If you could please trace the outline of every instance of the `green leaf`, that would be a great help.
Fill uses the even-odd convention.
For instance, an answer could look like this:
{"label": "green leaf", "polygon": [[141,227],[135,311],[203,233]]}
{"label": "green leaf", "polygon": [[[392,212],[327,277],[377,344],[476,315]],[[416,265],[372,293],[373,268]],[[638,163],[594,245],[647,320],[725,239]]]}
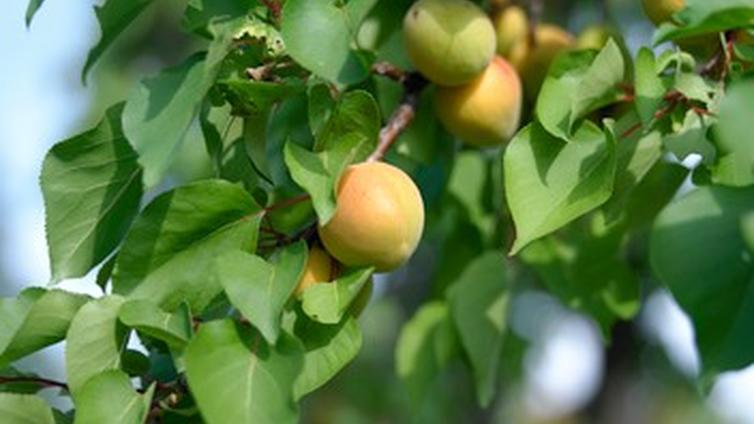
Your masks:
{"label": "green leaf", "polygon": [[205,56],[198,53],[179,66],[162,71],[158,76],[144,80],[128,99],[123,115],[123,128],[128,139],[139,154],[139,163],[145,168],[144,179],[147,187],[152,187],[158,183],[166,171],[197,112],[204,96],[213,81],[205,71]]}
{"label": "green leaf", "polygon": [[308,123],[313,135],[318,138],[333,114],[336,104],[335,100],[333,99],[330,87],[324,83],[317,83],[307,89],[308,103]]}
{"label": "green leaf", "polygon": [[194,313],[199,313],[221,290],[219,283],[210,277],[210,266],[215,257],[226,251],[239,249],[251,252],[256,248],[258,226],[263,213],[259,207],[242,187],[220,180],[205,180],[177,188],[158,197],[144,209],[127,235],[117,259],[113,275],[113,292],[137,299],[146,299],[159,304],[167,310],[172,310],[186,300]]}
{"label": "green leaf", "polygon": [[245,17],[215,23],[209,27],[213,37],[206,54],[196,54],[177,67],[166,69],[154,78],[145,79],[129,98],[124,111],[123,126],[128,139],[140,155],[139,159],[145,170],[145,185],[152,187],[159,182],[166,171],[182,141],[186,132],[196,116],[207,93],[214,83],[223,61],[232,45],[236,32],[246,24]]}
{"label": "green leaf", "polygon": [[590,316],[598,325],[601,330],[604,340],[609,340],[612,326],[617,319],[627,320],[635,316],[640,307],[640,285],[634,272],[627,264],[627,259],[622,255],[621,244],[623,233],[619,231],[606,233],[597,218],[585,223],[583,227],[575,227],[561,237],[551,236],[533,243],[523,251],[521,255],[524,262],[535,270],[542,280],[547,289],[567,306]]}
{"label": "green leaf", "polygon": [[310,320],[306,316],[300,315],[295,323],[295,335],[303,344],[305,351],[303,369],[298,376],[293,386],[294,399],[299,399],[322,386],[330,380],[356,357],[362,346],[362,334],[355,318],[347,316],[337,325],[322,325]]}
{"label": "green leaf", "polygon": [[644,47],[638,52],[634,67],[635,79],[635,106],[642,123],[646,128],[654,119],[655,114],[662,102],[666,89],[661,79],[658,74],[655,57],[651,49]]}
{"label": "green leaf", "polygon": [[518,235],[510,254],[515,254],[530,242],[556,230],[604,203],[611,196],[616,167],[615,142],[611,132],[605,134],[593,124],[587,121],[575,132],[572,143],[565,143],[549,134],[536,122],[523,129],[509,145],[505,153],[504,164],[506,196]]}
{"label": "green leaf", "polygon": [[[635,189],[642,181],[663,155],[662,142],[662,137],[658,130],[644,135],[637,131],[629,137],[625,137],[616,145],[616,173],[613,194],[609,200],[602,206],[605,213],[606,224],[611,224],[621,217],[625,211],[625,207]],[[622,134],[638,121],[638,117],[632,112],[615,124],[615,133]]]}
{"label": "green leaf", "polygon": [[119,308],[118,319],[125,325],[164,342],[174,349],[182,349],[192,336],[192,322],[189,310],[185,305],[173,313],[167,313],[160,309],[158,305],[148,300],[128,300]]}
{"label": "green leaf", "polygon": [[459,352],[458,340],[450,314],[448,305],[443,301],[433,301],[424,304],[404,326],[398,338],[395,355],[397,374],[404,382],[414,402],[419,402],[428,391],[437,376]]}
{"label": "green leaf", "polygon": [[95,13],[100,25],[101,35],[99,41],[90,51],[81,75],[82,82],[85,82],[87,74],[91,68],[113,42],[152,2],[152,0],[107,0],[100,6],[94,6]]}
{"label": "green leaf", "polygon": [[142,423],[146,421],[155,387],[153,383],[144,394],[137,393],[132,386],[128,375],[119,370],[109,370],[98,374],[88,380],[80,391],[75,403],[76,407],[76,424],[99,424],[103,423],[122,424]]}
{"label": "green leaf", "polygon": [[680,305],[691,318],[695,329],[695,336],[705,376],[711,376],[719,372],[741,368],[754,361],[754,338],[750,337],[754,321],[754,269],[751,252],[741,233],[742,220],[754,210],[754,190],[707,186],[696,190],[670,204],[659,216],[652,231],[650,256],[652,267],[658,278],[666,284]]}
{"label": "green leaf", "polygon": [[364,58],[351,48],[361,20],[376,1],[372,0],[366,1],[334,2],[330,0],[290,0],[285,2],[283,12],[282,33],[288,52],[293,59],[314,73],[332,82],[343,86],[359,82],[367,78],[369,67]]}
{"label": "green leaf", "polygon": [[290,141],[284,145],[284,159],[293,180],[300,186],[309,193],[312,199],[312,203],[319,219],[323,223],[327,222],[334,216],[336,207],[335,186],[338,176],[333,176],[326,168],[322,156],[314,153]]}
{"label": "green leaf", "polygon": [[712,97],[716,91],[716,89],[712,84],[707,82],[702,76],[691,72],[681,72],[675,75],[674,88],[688,99],[698,101],[708,105],[712,101]]}
{"label": "green leaf", "polygon": [[27,28],[30,26],[34,16],[42,5],[45,0],[29,0],[29,4],[28,4],[26,12],[25,21]]}
{"label": "green leaf", "polygon": [[81,306],[89,300],[88,296],[79,295],[57,290],[46,291],[40,288],[30,288],[21,292],[16,299],[0,299],[0,368],[35,351],[58,342],[64,338],[72,319]]}
{"label": "green leaf", "polygon": [[232,104],[240,111],[248,114],[255,113],[259,113],[267,110],[281,101],[294,96],[303,92],[306,88],[302,80],[298,78],[286,78],[279,82],[263,81],[257,81],[246,78],[235,77],[218,81],[218,86],[225,91],[230,98]]}
{"label": "green leaf", "polygon": [[186,372],[189,386],[203,417],[208,424],[242,423],[297,423],[297,411],[292,399],[292,390],[294,383],[302,368],[303,354],[301,345],[284,332],[275,346],[268,346],[261,336],[249,327],[240,326],[227,319],[220,321],[213,321],[202,325],[186,350]]}
{"label": "green leaf", "polygon": [[328,222],[334,214],[336,205],[335,188],[342,172],[348,165],[365,160],[376,149],[380,123],[380,116],[378,107],[372,96],[365,91],[357,90],[343,95],[328,121],[322,129],[315,144],[314,153],[290,141],[286,143],[283,150],[285,163],[294,181],[311,195],[314,208],[322,225]]}
{"label": "green leaf", "polygon": [[665,23],[655,32],[653,40],[655,45],[667,41],[712,33],[723,32],[727,30],[750,27],[754,19],[754,2],[750,0],[686,0],[685,7],[673,17],[680,24]]}
{"label": "green leaf", "polygon": [[209,28],[211,23],[219,21],[226,21],[245,16],[249,13],[252,4],[252,0],[189,0],[184,13],[182,24],[189,31],[212,38],[212,34]]}
{"label": "green leaf", "polygon": [[65,359],[66,374],[70,391],[76,401],[80,393],[90,378],[104,371],[118,369],[120,365],[121,354],[125,346],[127,332],[119,323],[117,318],[119,309],[124,302],[123,298],[116,296],[109,296],[88,303],[82,307],[74,317],[68,330],[66,338]]}
{"label": "green leaf", "polygon": [[45,401],[35,395],[27,395],[8,393],[0,393],[0,416],[5,424],[55,424],[55,422],[52,411]]}
{"label": "green leaf", "polygon": [[141,170],[137,163],[137,156],[124,137],[120,122],[123,105],[119,104],[109,109],[105,117],[96,128],[57,144],[48,153],[44,162],[40,180],[45,202],[47,236],[53,281],[57,282],[65,278],[84,276],[96,265],[109,255],[122,239],[138,209],[142,193]]}
{"label": "green leaf", "polygon": [[611,39],[599,53],[589,50],[574,51],[561,55],[555,60],[543,85],[536,106],[536,114],[543,127],[552,134],[566,141],[571,140],[575,124],[590,112],[614,101],[616,97],[616,85],[623,80],[625,67],[622,53],[616,43]]}
{"label": "green leaf", "polygon": [[316,284],[305,290],[302,296],[302,309],[312,320],[325,324],[336,324],[340,321],[371,276],[374,268],[358,268],[346,270],[342,275],[332,282],[328,283]]}
{"label": "green leaf", "polygon": [[240,251],[227,252],[214,262],[215,275],[224,289],[230,301],[262,334],[270,344],[275,344],[280,334],[281,316],[285,306],[303,274],[307,259],[307,245],[302,241],[293,244],[282,250],[275,262],[267,262],[263,258]]}
{"label": "green leaf", "polygon": [[754,95],[754,80],[736,83],[731,85],[720,107],[719,120],[715,130],[717,145],[720,150],[721,161],[724,168],[726,162],[731,163],[727,168],[735,167],[737,178],[724,178],[723,169],[716,169],[713,175],[713,180],[719,183],[729,185],[748,185],[754,182],[754,146],[752,142],[750,123],[751,125],[750,102]]}
{"label": "green leaf", "polygon": [[709,129],[709,124],[705,118],[690,110],[686,115],[683,124],[676,132],[665,137],[664,142],[666,148],[676,156],[680,161],[693,153],[701,155],[704,164],[709,165],[714,163],[717,153],[715,147],[710,141],[707,136]]}
{"label": "green leaf", "polygon": [[478,402],[484,408],[493,400],[504,336],[507,326],[507,312],[509,296],[504,255],[498,252],[488,252],[471,263],[455,283],[448,289],[447,294],[452,319],[463,347],[470,361],[476,385]]}
{"label": "green leaf", "polygon": [[[347,156],[358,162],[367,158],[377,145],[381,122],[379,107],[372,95],[362,90],[353,90],[342,95],[316,140],[314,151],[329,151],[331,155],[339,155],[331,160],[336,164]],[[357,134],[360,139],[358,143],[345,149],[340,148],[344,135]]]}

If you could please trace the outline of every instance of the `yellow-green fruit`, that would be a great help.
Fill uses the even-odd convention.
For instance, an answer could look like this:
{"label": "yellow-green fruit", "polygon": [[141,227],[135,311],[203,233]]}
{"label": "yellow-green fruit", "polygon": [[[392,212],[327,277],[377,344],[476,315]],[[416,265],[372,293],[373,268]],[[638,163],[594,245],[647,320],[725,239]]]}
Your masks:
{"label": "yellow-green fruit", "polygon": [[294,292],[294,296],[301,296],[306,289],[317,283],[329,282],[337,278],[338,271],[338,263],[325,251],[319,247],[314,246],[309,251],[307,260],[303,274]]}
{"label": "yellow-green fruit", "polygon": [[466,83],[482,72],[493,57],[496,43],[493,25],[487,15],[472,2],[465,0],[418,0],[408,11],[404,20],[404,39],[407,52],[413,64],[423,75],[436,84],[450,86]]}
{"label": "yellow-green fruit", "polygon": [[532,99],[536,97],[547,74],[550,66],[557,55],[566,50],[574,47],[575,43],[572,35],[555,25],[541,24],[535,30],[535,39],[533,44],[527,39],[524,51],[516,56],[511,58],[511,62],[521,75],[527,95]]}
{"label": "yellow-green fruit", "polygon": [[670,21],[673,15],[685,7],[685,0],[642,0],[643,7],[646,15],[655,25],[659,25],[662,23]]}
{"label": "yellow-green fruit", "polygon": [[600,50],[605,46],[612,35],[611,30],[604,26],[600,25],[594,25],[586,28],[579,34],[576,40],[576,48],[581,49],[595,49]]}
{"label": "yellow-green fruit", "polygon": [[521,82],[514,68],[504,59],[498,56],[494,58],[482,75],[466,85],[455,87],[439,87],[436,94],[437,109],[440,120],[449,131],[470,145],[481,147],[494,146],[506,142],[514,135],[520,123],[523,96]]}
{"label": "yellow-green fruit", "polygon": [[397,167],[381,162],[368,162],[349,166],[343,174],[338,184],[336,212],[329,222],[318,229],[320,238],[328,252],[339,261],[348,266],[374,266],[377,272],[391,271],[401,265],[412,255],[418,244],[422,234],[424,225],[424,207],[420,192],[409,176]]}
{"label": "yellow-green fruit", "polygon": [[529,36],[529,19],[524,9],[518,6],[509,6],[502,10],[494,19],[494,24],[497,36],[497,53],[505,58],[509,58],[513,50]]}

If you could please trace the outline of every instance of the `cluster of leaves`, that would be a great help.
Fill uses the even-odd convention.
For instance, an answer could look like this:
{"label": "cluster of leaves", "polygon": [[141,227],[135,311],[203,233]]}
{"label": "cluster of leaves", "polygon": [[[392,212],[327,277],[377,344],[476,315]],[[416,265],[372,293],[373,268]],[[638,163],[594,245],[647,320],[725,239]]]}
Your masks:
{"label": "cluster of leaves", "polygon": [[[754,19],[751,0],[689,0],[676,25],[666,23],[656,34],[657,43],[693,36],[721,37],[713,57],[704,63],[678,48],[657,56],[646,47],[632,61],[612,40],[600,51],[566,51],[553,63],[527,124],[502,152],[459,151],[451,137],[440,128],[430,105],[432,93],[398,71],[376,76],[373,65],[380,60],[407,67],[398,28],[409,2],[305,0],[190,0],[184,14],[184,29],[206,40],[207,49],[141,83],[126,102],[113,106],[96,128],[54,145],[45,160],[41,177],[53,282],[84,276],[100,265],[97,280],[105,295],[95,299],[54,289],[33,288],[0,302],[1,413],[10,410],[19,422],[60,423],[71,419],[30,394],[53,384],[72,396],[77,423],[129,423],[160,419],[193,422],[296,422],[298,400],[327,382],[357,355],[363,340],[351,305],[371,275],[371,268],[348,269],[334,282],[307,290],[300,301],[290,298],[304,268],[313,227],[330,219],[336,207],[335,188],[342,170],[379,150],[381,126],[408,94],[413,119],[386,158],[413,174],[428,205],[427,245],[434,246],[439,264],[431,270],[432,294],[403,329],[396,350],[397,372],[418,402],[435,376],[456,359],[469,364],[480,405],[489,405],[517,341],[507,327],[507,306],[520,281],[535,280],[565,304],[594,318],[608,341],[613,323],[635,316],[642,300],[640,281],[650,266],[693,319],[706,377],[754,362],[754,343],[747,333],[754,321],[752,282],[754,239],[754,144],[746,128],[754,87],[749,71],[754,55],[742,32]],[[214,177],[171,188],[165,174],[188,129],[199,122]],[[103,34],[86,61],[83,78],[102,53],[152,1],[109,0],[96,10]],[[61,340],[66,340],[66,383],[53,382],[9,368],[13,361]],[[675,196],[691,172],[676,161],[694,153],[703,158],[690,175],[696,188],[684,197]],[[148,356],[128,347],[134,333],[147,349]],[[42,2],[30,2],[28,20]]]}

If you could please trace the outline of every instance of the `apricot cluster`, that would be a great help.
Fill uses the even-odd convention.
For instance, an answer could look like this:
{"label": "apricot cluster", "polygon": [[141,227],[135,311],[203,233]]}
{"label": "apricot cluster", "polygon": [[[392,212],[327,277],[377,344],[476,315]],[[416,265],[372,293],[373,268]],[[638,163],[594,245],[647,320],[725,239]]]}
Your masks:
{"label": "apricot cluster", "polygon": [[519,126],[522,106],[522,86],[518,75],[509,62],[496,54],[498,42],[495,28],[491,20],[478,6],[467,0],[419,0],[413,4],[405,16],[403,26],[406,51],[416,69],[437,86],[436,104],[440,120],[449,131],[470,145],[482,147],[499,145],[510,139]]}

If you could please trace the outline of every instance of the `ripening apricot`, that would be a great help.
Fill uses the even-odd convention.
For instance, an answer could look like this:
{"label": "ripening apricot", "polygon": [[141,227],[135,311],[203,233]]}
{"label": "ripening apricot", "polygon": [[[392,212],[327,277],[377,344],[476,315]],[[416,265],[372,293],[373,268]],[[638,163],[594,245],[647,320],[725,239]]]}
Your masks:
{"label": "ripening apricot", "polygon": [[420,192],[409,176],[397,167],[381,162],[369,162],[348,166],[338,183],[336,212],[330,221],[318,228],[320,238],[328,252],[341,263],[348,266],[374,266],[378,272],[390,271],[404,263],[414,252],[422,235],[424,223],[424,207]]}
{"label": "ripening apricot", "polygon": [[575,42],[571,34],[557,26],[548,24],[541,24],[536,27],[533,41],[527,40],[526,49],[520,54],[511,57],[510,61],[519,72],[523,81],[527,95],[532,99],[536,97],[549,69],[550,65],[559,53],[574,47]]}
{"label": "ripening apricot", "polygon": [[319,247],[313,246],[309,251],[303,275],[294,291],[294,296],[301,296],[305,290],[317,283],[328,282],[332,281],[338,277],[339,267],[337,263],[326,251]]}
{"label": "ripening apricot", "polygon": [[524,43],[529,35],[529,19],[524,9],[519,6],[508,6],[495,16],[494,21],[497,38],[497,53],[504,58],[510,58],[513,51]]}
{"label": "ripening apricot", "polygon": [[592,25],[581,31],[577,37],[576,42],[576,48],[581,49],[592,49],[601,50],[607,43],[613,34],[611,30],[607,27],[602,25]]}
{"label": "ripening apricot", "polygon": [[437,110],[439,118],[447,130],[469,144],[478,147],[494,146],[506,142],[514,135],[520,123],[523,96],[521,82],[514,68],[504,59],[498,56],[494,58],[482,75],[466,85],[455,87],[438,87],[436,95]]}
{"label": "ripening apricot", "polygon": [[643,7],[646,15],[655,25],[659,25],[662,23],[671,21],[673,15],[685,7],[685,0],[642,0]]}
{"label": "ripening apricot", "polygon": [[496,42],[494,28],[489,18],[478,6],[467,0],[419,0],[413,4],[406,14],[403,25],[405,46],[409,57],[416,68],[431,81],[440,85],[454,86],[468,82],[484,70],[494,55]]}

